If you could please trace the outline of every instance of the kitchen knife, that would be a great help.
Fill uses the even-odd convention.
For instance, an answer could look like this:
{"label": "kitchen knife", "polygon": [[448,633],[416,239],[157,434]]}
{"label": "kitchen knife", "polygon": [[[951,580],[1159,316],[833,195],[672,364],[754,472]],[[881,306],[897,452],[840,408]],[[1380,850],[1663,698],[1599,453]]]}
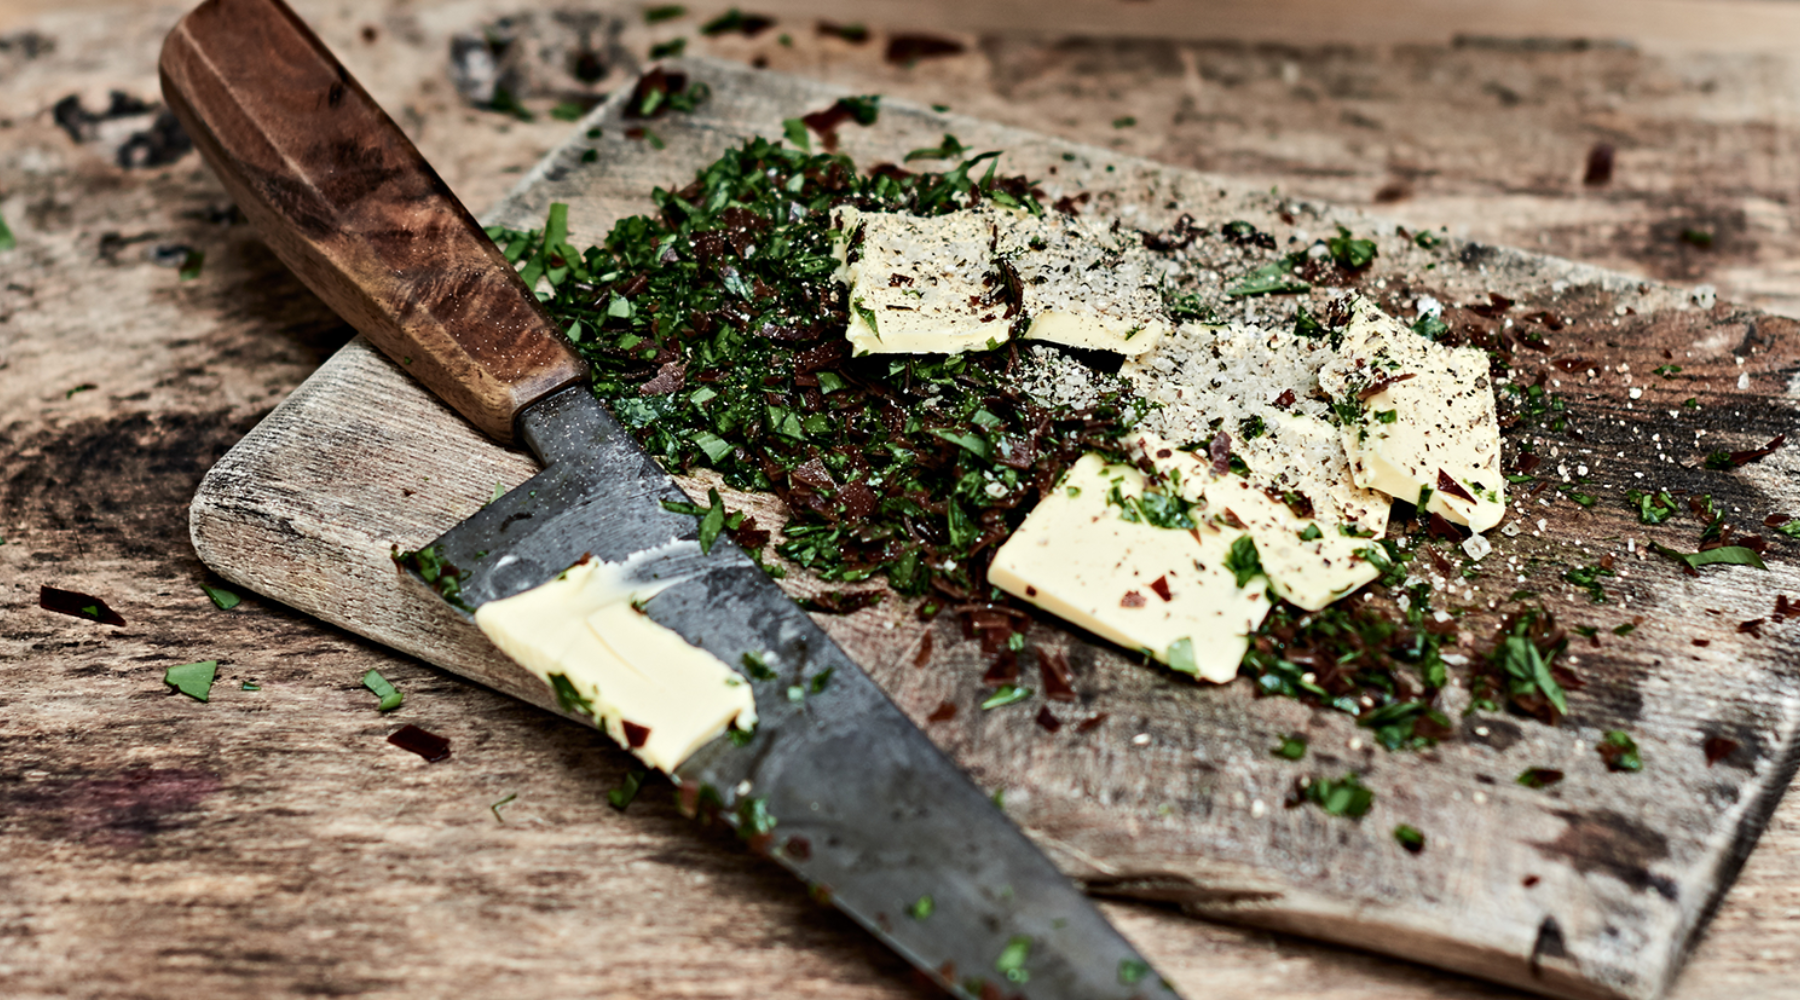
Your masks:
{"label": "kitchen knife", "polygon": [[[449,531],[430,547],[443,569],[427,581],[464,612],[544,583],[587,553],[610,562],[697,535],[697,521],[663,506],[687,498],[587,390],[584,366],[513,269],[404,135],[293,12],[277,0],[208,0],[177,24],[159,60],[165,97],[200,152],[266,242],[298,277],[384,352],[480,429],[501,442],[521,441],[546,465],[543,472]],[[971,998],[1018,996],[1088,1000],[1174,993],[1092,905],[739,548],[722,538],[708,552],[679,544],[643,572],[672,583],[644,604],[648,616],[732,665],[749,653],[772,653],[782,672],[773,680],[751,680],[761,723],[747,743],[715,739],[673,774],[687,811],[714,814],[954,994]]]}

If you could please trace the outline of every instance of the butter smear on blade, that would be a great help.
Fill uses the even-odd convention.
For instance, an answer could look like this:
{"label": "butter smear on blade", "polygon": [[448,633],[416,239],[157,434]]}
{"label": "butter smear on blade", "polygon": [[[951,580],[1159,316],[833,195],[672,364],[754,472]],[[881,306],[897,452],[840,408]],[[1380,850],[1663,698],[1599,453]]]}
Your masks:
{"label": "butter smear on blade", "polygon": [[565,710],[591,715],[602,729],[646,763],[668,773],[730,726],[749,731],[757,722],[751,685],[727,664],[641,613],[633,602],[651,597],[660,585],[634,585],[626,579],[625,566],[588,559],[575,565],[557,578],[518,595],[484,604],[475,613],[476,624],[501,651],[551,686]]}

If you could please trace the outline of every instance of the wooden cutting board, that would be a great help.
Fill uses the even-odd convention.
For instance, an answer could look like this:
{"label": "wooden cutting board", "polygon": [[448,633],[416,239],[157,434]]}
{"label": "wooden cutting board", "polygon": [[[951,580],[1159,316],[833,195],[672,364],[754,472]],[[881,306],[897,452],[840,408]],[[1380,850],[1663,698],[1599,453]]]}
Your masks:
{"label": "wooden cutting board", "polygon": [[[886,104],[875,127],[843,126],[843,150],[865,168],[955,135],[975,150],[1005,149],[1001,171],[1035,176],[1052,199],[1089,193],[1084,214],[1160,231],[1186,212],[1207,229],[1240,217],[1278,235],[1341,224],[1377,239],[1382,254],[1360,287],[1403,316],[1423,294],[1447,303],[1450,318],[1500,329],[1535,321],[1547,350],[1521,352],[1519,382],[1546,370],[1581,436],[1545,434],[1543,479],[1587,479],[1588,507],[1551,488],[1516,505],[1478,576],[1450,598],[1476,656],[1509,596],[1531,589],[1568,625],[1597,628],[1566,657],[1584,680],[1561,727],[1494,712],[1460,716],[1457,736],[1424,753],[1386,753],[1348,715],[1254,694],[1249,682],[1198,687],[1039,619],[1029,641],[1068,649],[1081,700],[979,711],[986,660],[952,614],[924,624],[897,602],[820,621],[914,719],[983,786],[1005,790],[1006,809],[1066,870],[1096,893],[1162,901],[1191,912],[1363,947],[1559,996],[1649,998],[1662,993],[1742,863],[1795,770],[1800,701],[1800,627],[1773,615],[1778,593],[1800,600],[1800,544],[1761,527],[1764,516],[1800,512],[1791,449],[1724,473],[1701,467],[1706,452],[1753,448],[1796,427],[1797,324],[1570,262],[1465,242],[1422,249],[1388,223],[1252,187],[932,110]],[[393,568],[390,549],[418,547],[537,470],[533,459],[481,437],[360,339],[332,358],[210,472],[191,508],[197,552],[223,577],[476,681],[554,711],[543,685],[499,655],[476,630]],[[780,137],[783,120],[828,107],[840,94],[816,83],[721,63],[691,60],[683,67],[714,92],[698,112],[649,122],[657,140],[629,137],[618,99],[595,111],[487,219],[521,228],[540,226],[550,202],[568,203],[573,244],[599,242],[618,218],[650,211],[650,190],[683,186],[696,169],[751,135]],[[1649,541],[1692,552],[1701,525],[1684,514],[1660,526],[1641,526],[1625,491],[1652,486],[1712,495],[1738,532],[1769,536],[1768,570],[1716,565],[1694,577],[1646,550]],[[1374,809],[1359,822],[1285,805],[1298,780],[1352,772],[1378,793]],[[1643,773],[1608,773],[1594,747],[1602,732],[1627,729],[1642,748]],[[1618,565],[1599,605],[1560,576],[1608,553]],[[1312,750],[1296,764],[1270,754],[1286,733],[1307,734]],[[1513,781],[1531,766],[1566,772],[1560,784],[1534,791]],[[765,526],[783,520],[765,498],[726,493],[734,508],[754,508]],[[1406,853],[1391,834],[1403,822],[1427,834],[1423,854]],[[794,572],[783,583],[797,596],[822,588]],[[1044,704],[1065,724],[1054,734],[1035,720]],[[926,721],[944,701],[959,708],[951,721]],[[1444,704],[1457,717],[1468,695],[1451,689]]]}

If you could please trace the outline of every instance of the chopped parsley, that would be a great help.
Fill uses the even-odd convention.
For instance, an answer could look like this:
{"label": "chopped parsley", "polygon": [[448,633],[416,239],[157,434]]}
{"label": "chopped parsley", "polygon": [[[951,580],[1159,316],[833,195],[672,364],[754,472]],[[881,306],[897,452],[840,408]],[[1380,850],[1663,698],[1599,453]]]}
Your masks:
{"label": "chopped parsley", "polygon": [[738,836],[746,840],[771,833],[775,828],[778,822],[775,816],[769,812],[766,797],[758,796],[746,796],[739,799],[735,812]]}
{"label": "chopped parsley", "polygon": [[1609,771],[1619,771],[1636,772],[1641,771],[1643,767],[1638,747],[1634,740],[1626,732],[1614,730],[1605,733],[1596,748],[1606,765]]}
{"label": "chopped parsley", "polygon": [[564,673],[551,674],[548,678],[560,708],[565,713],[596,718],[597,714],[591,701],[579,692]]}
{"label": "chopped parsley", "polygon": [[230,610],[242,603],[239,595],[228,589],[215,587],[205,584],[201,584],[201,588],[217,608],[221,610]]}
{"label": "chopped parsley", "polygon": [[1337,229],[1337,235],[1326,239],[1325,244],[1333,260],[1340,266],[1349,270],[1360,270],[1368,267],[1378,255],[1377,247],[1373,241],[1354,238],[1348,229],[1340,225]]}
{"label": "chopped parsley", "polygon": [[1253,270],[1225,289],[1225,295],[1232,297],[1248,297],[1273,294],[1283,294],[1305,292],[1311,289],[1311,284],[1296,277],[1293,271],[1306,260],[1304,253],[1294,253]]}
{"label": "chopped parsley", "polygon": [[646,24],[654,24],[683,17],[687,14],[687,7],[680,5],[661,5],[650,7],[644,10],[643,15]]}
{"label": "chopped parsley", "polygon": [[1517,784],[1534,789],[1541,789],[1560,782],[1564,777],[1564,772],[1555,769],[1536,767],[1531,767],[1520,773],[1515,780]]}
{"label": "chopped parsley", "polygon": [[1308,739],[1300,733],[1281,737],[1280,745],[1272,751],[1273,755],[1292,761],[1301,760],[1306,754],[1308,747]]}
{"label": "chopped parsley", "polygon": [[728,512],[716,488],[708,490],[709,505],[703,508],[689,502],[662,501],[662,506],[672,512],[699,516],[698,541],[703,553],[708,553],[722,531],[735,531],[743,525],[746,515],[742,512]]}
{"label": "chopped parsley", "polygon": [[1418,854],[1424,850],[1426,841],[1425,835],[1415,827],[1407,824],[1398,824],[1393,831],[1393,835],[1396,841],[1409,853]]}
{"label": "chopped parsley", "polygon": [[1318,806],[1330,815],[1358,819],[1367,814],[1374,802],[1375,793],[1362,784],[1354,772],[1337,779],[1318,779],[1307,784],[1302,792],[1302,798]]}
{"label": "chopped parsley", "polygon": [[1607,603],[1604,592],[1599,581],[1599,577],[1617,577],[1616,571],[1600,564],[1572,568],[1565,572],[1562,579],[1586,591],[1592,604]]}
{"label": "chopped parsley", "polygon": [[1711,565],[1745,565],[1767,570],[1766,566],[1755,550],[1740,546],[1723,546],[1686,554],[1651,541],[1651,548],[1659,554],[1684,565],[1690,571],[1696,571],[1701,567]]}
{"label": "chopped parsley", "polygon": [[164,683],[174,689],[200,702],[208,702],[210,690],[216,678],[218,663],[215,659],[172,666],[165,670]]}
{"label": "chopped parsley", "polygon": [[1244,588],[1256,577],[1264,573],[1253,537],[1245,533],[1233,542],[1224,563],[1225,567],[1234,574],[1237,588]]}
{"label": "chopped parsley", "polygon": [[1139,983],[1148,975],[1151,969],[1148,963],[1140,959],[1128,958],[1120,960],[1117,972],[1118,982],[1122,985],[1130,986]]}
{"label": "chopped parsley", "polygon": [[935,903],[933,898],[929,893],[921,896],[907,908],[907,913],[910,918],[916,921],[924,921],[930,918],[935,912]]}
{"label": "chopped parsley", "polygon": [[1012,936],[995,962],[994,968],[1010,982],[1020,984],[1027,982],[1030,976],[1024,966],[1030,957],[1032,946],[1032,938],[1025,936]]}
{"label": "chopped parsley", "polygon": [[0,216],[0,252],[11,250],[16,247],[16,238],[6,223],[3,216]]}
{"label": "chopped parsley", "polygon": [[607,798],[610,806],[616,810],[623,812],[636,797],[648,775],[648,770],[641,766],[632,766],[622,778],[619,787],[607,791]]}
{"label": "chopped parsley", "polygon": [[1644,524],[1654,525],[1663,523],[1676,513],[1678,509],[1677,501],[1665,491],[1650,493],[1633,489],[1627,492],[1627,499],[1636,506],[1640,522]]}
{"label": "chopped parsley", "polygon": [[984,711],[1013,704],[1030,698],[1034,693],[1031,689],[1010,684],[1002,684],[994,692],[981,702],[980,707]]}
{"label": "chopped parsley", "polygon": [[362,685],[367,688],[379,698],[377,708],[379,712],[385,713],[400,707],[404,699],[403,694],[396,688],[377,670],[371,669],[362,677]]}

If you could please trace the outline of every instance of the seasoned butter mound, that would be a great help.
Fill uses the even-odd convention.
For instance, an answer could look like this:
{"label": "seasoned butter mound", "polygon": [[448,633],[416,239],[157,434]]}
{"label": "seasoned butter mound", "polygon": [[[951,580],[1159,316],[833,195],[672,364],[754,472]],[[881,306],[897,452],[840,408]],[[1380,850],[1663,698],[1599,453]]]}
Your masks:
{"label": "seasoned butter mound", "polygon": [[656,588],[631,588],[621,566],[588,560],[574,566],[554,580],[520,594],[483,605],[475,613],[476,624],[501,651],[555,689],[566,708],[585,706],[603,730],[649,765],[669,773],[700,747],[723,734],[729,725],[748,730],[757,724],[752,688],[731,667],[640,612],[632,601],[649,597]]}
{"label": "seasoned butter mound", "polygon": [[1025,338],[1129,354],[1151,350],[1169,328],[1153,258],[1140,246],[1062,215],[1040,217],[995,206],[930,217],[866,212],[842,206],[834,211],[840,282],[848,286],[850,317],[846,335],[856,353],[959,353],[998,346],[1020,330]]}
{"label": "seasoned butter mound", "polygon": [[1419,506],[1480,533],[1494,527],[1504,517],[1504,478],[1500,469],[1500,438],[1487,354],[1476,348],[1449,348],[1429,340],[1384,313],[1365,299],[1357,298],[1337,356],[1320,370],[1319,383],[1346,416],[1338,431],[1356,483]]}
{"label": "seasoned butter mound", "polygon": [[1244,324],[1185,324],[1153,351],[1127,360],[1120,371],[1143,397],[1162,405],[1145,417],[1146,428],[1180,444],[1200,447],[1202,453],[1220,431],[1229,437],[1229,450],[1249,468],[1249,478],[1260,487],[1297,498],[1324,525],[1353,524],[1364,533],[1382,534],[1388,523],[1390,498],[1356,482],[1336,428],[1330,424],[1331,409],[1318,387],[1318,370],[1332,355],[1324,340],[1304,339],[1284,330],[1266,330]]}

